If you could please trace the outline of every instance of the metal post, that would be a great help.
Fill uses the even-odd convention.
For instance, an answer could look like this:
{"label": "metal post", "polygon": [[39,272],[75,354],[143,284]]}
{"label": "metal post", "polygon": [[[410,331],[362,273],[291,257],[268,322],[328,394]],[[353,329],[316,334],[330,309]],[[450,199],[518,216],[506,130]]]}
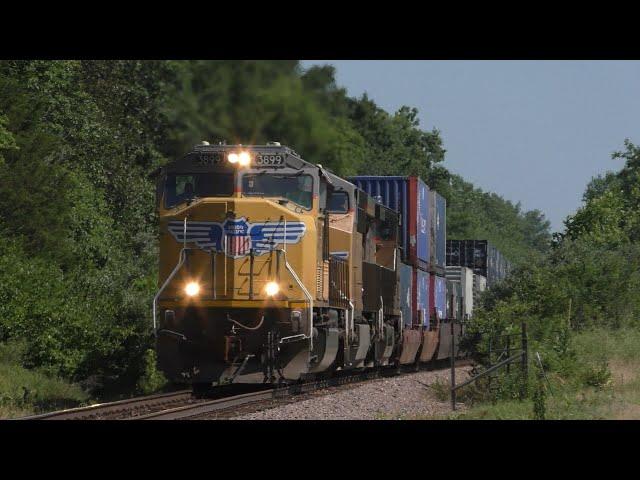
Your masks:
{"label": "metal post", "polygon": [[[507,335],[507,347],[506,345],[507,351],[507,358],[510,358],[511,356],[511,352],[510,345],[511,341],[510,340],[511,336],[509,335]],[[507,374],[511,373],[510,372],[510,364],[507,364],[506,367]]]}
{"label": "metal post", "polygon": [[451,402],[452,410],[456,411],[456,406],[455,371],[455,340],[454,323],[454,319],[451,319],[451,381]]}
{"label": "metal post", "polygon": [[493,334],[494,333],[490,332],[489,342],[488,349],[488,364],[491,364],[492,362],[492,354]]}
{"label": "metal post", "polygon": [[522,376],[523,374],[520,396],[522,400],[526,397],[528,382],[528,349],[527,328],[526,323],[522,322],[521,326],[522,358]]}
{"label": "metal post", "polygon": [[[489,344],[488,359],[488,364],[491,365],[492,363],[492,356],[493,332],[490,332]],[[487,382],[489,392],[491,392],[492,383],[492,379],[491,375],[488,375]]]}

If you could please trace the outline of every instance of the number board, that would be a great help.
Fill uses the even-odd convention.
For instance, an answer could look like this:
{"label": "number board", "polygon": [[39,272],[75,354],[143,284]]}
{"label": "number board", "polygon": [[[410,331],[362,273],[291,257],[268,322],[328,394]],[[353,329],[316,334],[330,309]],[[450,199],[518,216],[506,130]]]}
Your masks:
{"label": "number board", "polygon": [[254,159],[255,166],[268,167],[277,167],[285,165],[284,160],[284,155],[280,154],[257,154]]}
{"label": "number board", "polygon": [[221,163],[223,159],[223,155],[219,152],[202,152],[198,157],[194,159],[194,165],[199,166],[208,166],[217,165]]}

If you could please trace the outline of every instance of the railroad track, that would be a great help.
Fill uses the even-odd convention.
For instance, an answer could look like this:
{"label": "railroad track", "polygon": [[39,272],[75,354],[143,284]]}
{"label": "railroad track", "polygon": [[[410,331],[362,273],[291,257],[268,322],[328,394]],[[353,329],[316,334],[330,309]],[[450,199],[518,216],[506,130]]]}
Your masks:
{"label": "railroad track", "polygon": [[[229,418],[236,415],[236,410],[254,404],[264,404],[266,408],[270,408],[281,402],[291,401],[293,397],[333,387],[356,383],[399,374],[396,368],[381,368],[357,373],[345,372],[332,377],[283,386],[276,386],[251,392],[224,396],[225,389],[216,393],[222,398],[204,399],[195,397],[190,389],[171,393],[161,394],[53,412],[23,418],[19,420],[66,420],[73,419],[96,420],[172,420],[205,418],[213,416],[217,418]],[[469,360],[459,360],[455,366],[469,365]],[[410,374],[416,372],[411,370],[400,374]]]}
{"label": "railroad track", "polygon": [[262,391],[252,392],[181,406],[130,418],[134,420],[169,420],[192,419],[218,414],[222,418],[228,418],[235,415],[236,408],[258,403],[266,403],[271,406],[281,400],[289,399],[294,396],[324,389],[329,387],[361,382],[391,374],[382,370],[366,372],[338,376],[330,378],[283,386],[276,386]]}
{"label": "railroad track", "polygon": [[100,404],[46,413],[42,414],[19,418],[19,420],[90,420],[116,419],[135,418],[139,415],[146,414],[151,410],[164,409],[173,404],[179,403],[183,403],[195,400],[190,389],[180,391],[135,398]]}
{"label": "railroad track", "polygon": [[271,400],[275,398],[275,389],[270,389],[265,391],[260,391],[237,395],[230,397],[207,401],[192,405],[188,405],[151,413],[133,418],[135,420],[175,420],[191,418],[209,414],[217,411],[226,410],[260,401]]}
{"label": "railroad track", "polygon": [[[272,408],[281,404],[296,401],[295,397],[304,398],[304,394],[341,386],[362,383],[370,380],[398,375],[398,370],[393,367],[354,373],[343,373],[333,377],[284,386],[277,386],[271,389],[227,397],[191,405],[182,406],[132,418],[136,420],[179,420],[213,418],[232,418],[239,415],[238,409],[256,407]],[[446,361],[433,366],[432,370],[439,370],[449,368]],[[468,359],[456,361],[456,367],[472,364]],[[414,369],[409,369],[399,374],[403,375],[415,373]]]}

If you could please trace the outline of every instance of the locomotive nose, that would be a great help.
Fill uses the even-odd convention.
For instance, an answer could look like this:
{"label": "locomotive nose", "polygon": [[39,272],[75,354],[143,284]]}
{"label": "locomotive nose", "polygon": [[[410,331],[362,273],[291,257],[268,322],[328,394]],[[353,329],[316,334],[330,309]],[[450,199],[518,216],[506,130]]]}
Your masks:
{"label": "locomotive nose", "polygon": [[[253,301],[298,300],[303,298],[302,284],[314,282],[312,277],[304,266],[314,258],[313,241],[309,231],[314,228],[313,224],[307,225],[297,213],[276,202],[268,202],[263,199],[242,199],[208,200],[195,202],[167,223],[165,239],[161,244],[161,264],[165,271],[161,274],[166,278],[170,274],[170,266],[176,264],[183,246],[189,249],[183,270],[169,288],[177,295],[190,302],[218,300],[248,300]],[[299,279],[291,274],[292,270],[298,272]]]}

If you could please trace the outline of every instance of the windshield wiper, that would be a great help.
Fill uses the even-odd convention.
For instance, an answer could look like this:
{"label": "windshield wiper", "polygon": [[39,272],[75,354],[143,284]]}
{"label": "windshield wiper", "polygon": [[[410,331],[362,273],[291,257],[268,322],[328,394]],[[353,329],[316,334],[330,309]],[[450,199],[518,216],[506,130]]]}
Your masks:
{"label": "windshield wiper", "polygon": [[179,206],[184,203],[187,203],[188,206],[200,197],[194,196],[194,197],[182,199],[173,204],[170,208],[175,208]]}
{"label": "windshield wiper", "polygon": [[279,179],[283,179],[294,178],[304,174],[303,170],[294,174],[281,175],[273,174],[272,173],[271,177]]}

